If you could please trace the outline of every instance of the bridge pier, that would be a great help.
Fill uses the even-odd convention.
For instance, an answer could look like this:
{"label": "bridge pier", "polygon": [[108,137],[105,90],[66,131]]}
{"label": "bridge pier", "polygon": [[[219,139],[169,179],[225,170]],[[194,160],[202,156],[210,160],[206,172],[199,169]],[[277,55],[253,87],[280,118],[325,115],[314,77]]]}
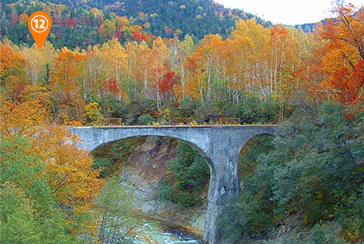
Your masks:
{"label": "bridge pier", "polygon": [[210,154],[211,160],[216,167],[214,172],[211,172],[209,189],[208,206],[205,225],[204,240],[212,244],[218,244],[221,238],[218,227],[218,220],[221,215],[228,200],[233,197],[237,197],[239,193],[238,166],[238,158],[242,145],[238,144],[232,144],[231,138],[218,138],[220,139],[211,141],[210,146]]}
{"label": "bridge pier", "polygon": [[208,163],[211,175],[208,196],[208,203],[206,217],[204,236],[204,240],[211,244],[219,244],[221,237],[217,226],[219,217],[224,210],[224,206],[231,197],[235,197],[239,195],[238,166],[238,158],[241,149],[248,140],[254,136],[261,134],[274,134],[275,126],[198,126],[194,127],[188,126],[166,126],[152,127],[148,126],[132,127],[114,127],[69,127],[70,133],[78,136],[82,140],[77,146],[82,149],[91,150],[105,143],[136,136],[166,136],[182,140],[190,144],[198,150]]}

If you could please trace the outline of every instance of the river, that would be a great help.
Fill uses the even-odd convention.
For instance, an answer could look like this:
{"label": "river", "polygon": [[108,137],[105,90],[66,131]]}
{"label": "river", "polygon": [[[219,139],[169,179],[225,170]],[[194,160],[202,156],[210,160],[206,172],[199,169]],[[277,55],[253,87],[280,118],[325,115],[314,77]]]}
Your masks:
{"label": "river", "polygon": [[126,238],[132,243],[135,244],[195,244],[202,243],[202,239],[194,235],[181,230],[175,227],[169,226],[160,222],[156,221],[143,219],[143,223],[133,231],[133,237]]}

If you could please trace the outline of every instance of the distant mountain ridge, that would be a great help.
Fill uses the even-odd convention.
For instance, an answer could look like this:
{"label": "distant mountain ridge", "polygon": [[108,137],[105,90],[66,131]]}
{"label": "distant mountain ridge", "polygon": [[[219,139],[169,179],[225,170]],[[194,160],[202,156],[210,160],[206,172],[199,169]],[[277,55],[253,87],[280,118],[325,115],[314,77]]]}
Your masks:
{"label": "distant mountain ridge", "polygon": [[210,0],[135,0],[127,1],[101,0],[96,3],[91,1],[87,3],[99,8],[104,7],[120,16],[127,16],[133,19],[135,23],[141,25],[150,24],[150,32],[155,35],[166,37],[172,37],[174,33],[178,30],[182,35],[189,34],[201,39],[208,34],[219,34],[224,37],[228,36],[235,25],[236,20],[240,18],[246,20],[246,19],[255,18],[257,22],[266,26],[271,25],[271,22],[267,22],[260,18],[252,14],[246,12],[242,10],[226,8],[222,5]]}
{"label": "distant mountain ridge", "polygon": [[[31,0],[3,0],[0,5],[0,39],[9,38],[16,45],[25,44],[30,45],[34,43],[29,32],[27,22],[30,15],[36,11],[42,10],[47,12],[51,15],[53,22],[51,33],[48,39],[56,48],[67,47],[72,49],[77,47],[86,48],[90,45],[102,44],[113,38],[117,38],[122,43],[132,40],[140,41],[144,40],[149,43],[158,36],[165,38],[172,38],[177,35],[181,40],[188,34],[198,41],[208,34],[218,34],[224,38],[228,37],[235,27],[236,22],[240,19],[246,20],[252,18],[264,26],[272,26],[272,23],[242,10],[226,8],[222,5],[210,0],[123,0],[50,0],[46,1],[40,0],[35,1]],[[316,23],[308,23],[294,26],[306,32],[313,32]]]}
{"label": "distant mountain ridge", "polygon": [[16,44],[32,44],[32,39],[28,32],[27,22],[30,15],[36,11],[42,10],[48,12],[54,21],[49,39],[57,48],[64,46],[71,48],[80,47],[84,48],[90,45],[101,44],[112,38],[116,37],[122,42],[128,40],[151,40],[155,36],[171,38],[177,35],[182,39],[188,34],[199,40],[208,34],[218,34],[225,38],[229,35],[234,28],[237,20],[255,18],[257,22],[265,26],[269,26],[273,24],[242,10],[225,8],[223,5],[216,3],[212,0],[130,0],[126,1],[118,0],[55,0],[43,1],[21,0],[17,1],[9,0],[3,0],[1,4],[0,19],[0,39],[7,37]]}
{"label": "distant mountain ridge", "polygon": [[[305,32],[314,32],[315,29],[317,25],[317,23],[305,23],[303,24],[296,25],[294,26],[297,30],[299,28],[303,30]],[[324,20],[319,21],[322,23],[324,23]]]}

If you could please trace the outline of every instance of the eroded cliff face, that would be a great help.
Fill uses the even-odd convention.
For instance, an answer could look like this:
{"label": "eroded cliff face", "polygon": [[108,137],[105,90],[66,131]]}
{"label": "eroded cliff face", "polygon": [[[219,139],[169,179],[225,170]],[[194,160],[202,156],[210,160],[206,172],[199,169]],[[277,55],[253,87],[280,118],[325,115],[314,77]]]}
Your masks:
{"label": "eroded cliff face", "polygon": [[133,198],[133,208],[141,215],[157,219],[168,224],[174,225],[179,227],[198,236],[202,236],[204,228],[206,209],[206,204],[196,207],[186,208],[177,204],[158,198],[159,187],[159,183],[163,178],[167,171],[166,163],[176,156],[177,140],[169,138],[153,137],[144,137],[144,140],[140,141],[137,147],[125,160],[120,166],[121,170],[120,177],[122,181],[122,186],[130,190],[131,198]]}

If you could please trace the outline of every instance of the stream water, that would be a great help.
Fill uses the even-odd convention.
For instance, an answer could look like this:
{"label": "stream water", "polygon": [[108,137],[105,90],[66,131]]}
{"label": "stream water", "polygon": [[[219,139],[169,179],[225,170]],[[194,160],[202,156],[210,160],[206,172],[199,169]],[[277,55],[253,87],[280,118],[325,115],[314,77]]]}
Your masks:
{"label": "stream water", "polygon": [[137,228],[133,234],[134,237],[128,238],[131,243],[136,244],[195,244],[202,243],[202,239],[194,235],[181,230],[175,227],[168,226],[160,222],[156,221],[144,220],[144,224]]}

